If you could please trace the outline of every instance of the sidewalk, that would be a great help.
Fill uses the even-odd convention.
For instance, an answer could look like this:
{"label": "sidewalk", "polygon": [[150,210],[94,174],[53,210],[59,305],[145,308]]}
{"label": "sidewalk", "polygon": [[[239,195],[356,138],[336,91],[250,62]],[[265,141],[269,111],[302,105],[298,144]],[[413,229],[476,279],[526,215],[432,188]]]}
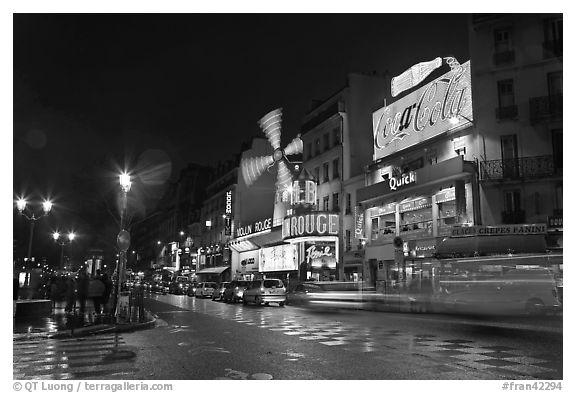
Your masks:
{"label": "sidewalk", "polygon": [[84,335],[118,331],[129,331],[150,328],[155,326],[156,319],[147,311],[143,317],[143,322],[138,322],[137,314],[129,321],[122,323],[117,323],[115,318],[102,314],[96,315],[92,300],[88,300],[86,306],[84,314],[80,314],[78,304],[73,312],[69,313],[65,312],[65,301],[57,302],[50,315],[18,319],[14,318],[13,323],[13,331],[14,337],[24,337],[39,336],[51,338],[72,337],[82,336]]}

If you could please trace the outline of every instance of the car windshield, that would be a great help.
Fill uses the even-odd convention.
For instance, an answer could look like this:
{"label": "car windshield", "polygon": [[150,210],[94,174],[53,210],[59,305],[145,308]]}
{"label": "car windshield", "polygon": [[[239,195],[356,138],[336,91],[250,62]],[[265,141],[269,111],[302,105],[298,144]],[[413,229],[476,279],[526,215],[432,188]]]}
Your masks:
{"label": "car windshield", "polygon": [[235,286],[240,287],[247,288],[250,284],[250,282],[248,281],[238,281]]}
{"label": "car windshield", "polygon": [[264,287],[267,288],[282,288],[283,286],[283,284],[281,280],[264,280]]}

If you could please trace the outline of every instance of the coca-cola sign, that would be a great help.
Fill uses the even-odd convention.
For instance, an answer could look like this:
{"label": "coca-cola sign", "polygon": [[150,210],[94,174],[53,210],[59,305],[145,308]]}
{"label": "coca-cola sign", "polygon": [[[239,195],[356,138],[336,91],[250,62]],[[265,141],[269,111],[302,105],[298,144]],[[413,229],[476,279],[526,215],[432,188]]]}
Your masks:
{"label": "coca-cola sign", "polygon": [[[470,61],[463,64],[458,64],[445,74],[426,85],[390,105],[373,112],[374,160],[376,160],[418,144],[452,129],[460,127],[466,122],[473,121],[470,70]],[[449,121],[451,119],[459,120],[456,124]]]}

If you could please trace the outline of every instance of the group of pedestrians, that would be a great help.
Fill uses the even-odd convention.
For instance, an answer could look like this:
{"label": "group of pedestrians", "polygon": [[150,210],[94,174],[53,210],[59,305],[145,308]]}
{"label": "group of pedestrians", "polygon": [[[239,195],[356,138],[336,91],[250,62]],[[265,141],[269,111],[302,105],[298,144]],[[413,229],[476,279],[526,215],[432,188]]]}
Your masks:
{"label": "group of pedestrians", "polygon": [[81,269],[77,277],[70,275],[62,278],[54,277],[50,285],[50,297],[54,308],[56,302],[63,296],[66,303],[65,308],[65,312],[72,312],[77,303],[81,314],[85,314],[87,301],[92,298],[96,314],[105,313],[109,312],[108,305],[113,286],[112,279],[105,273],[101,274],[99,269],[94,277],[89,277],[85,269]]}

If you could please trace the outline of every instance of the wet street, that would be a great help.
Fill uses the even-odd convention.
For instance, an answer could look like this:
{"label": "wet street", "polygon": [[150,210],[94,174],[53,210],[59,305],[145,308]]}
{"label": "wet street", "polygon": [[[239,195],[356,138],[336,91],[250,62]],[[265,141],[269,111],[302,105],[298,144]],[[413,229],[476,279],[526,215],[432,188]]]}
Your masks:
{"label": "wet street", "polygon": [[184,296],[152,294],[146,300],[146,306],[159,318],[157,328],[121,334],[117,337],[111,334],[61,340],[20,336],[14,343],[14,379],[21,379],[234,379],[487,379],[562,379],[562,318],[532,319],[523,318],[491,320],[461,316],[354,311],[320,312],[297,307],[263,307],[221,303]]}

